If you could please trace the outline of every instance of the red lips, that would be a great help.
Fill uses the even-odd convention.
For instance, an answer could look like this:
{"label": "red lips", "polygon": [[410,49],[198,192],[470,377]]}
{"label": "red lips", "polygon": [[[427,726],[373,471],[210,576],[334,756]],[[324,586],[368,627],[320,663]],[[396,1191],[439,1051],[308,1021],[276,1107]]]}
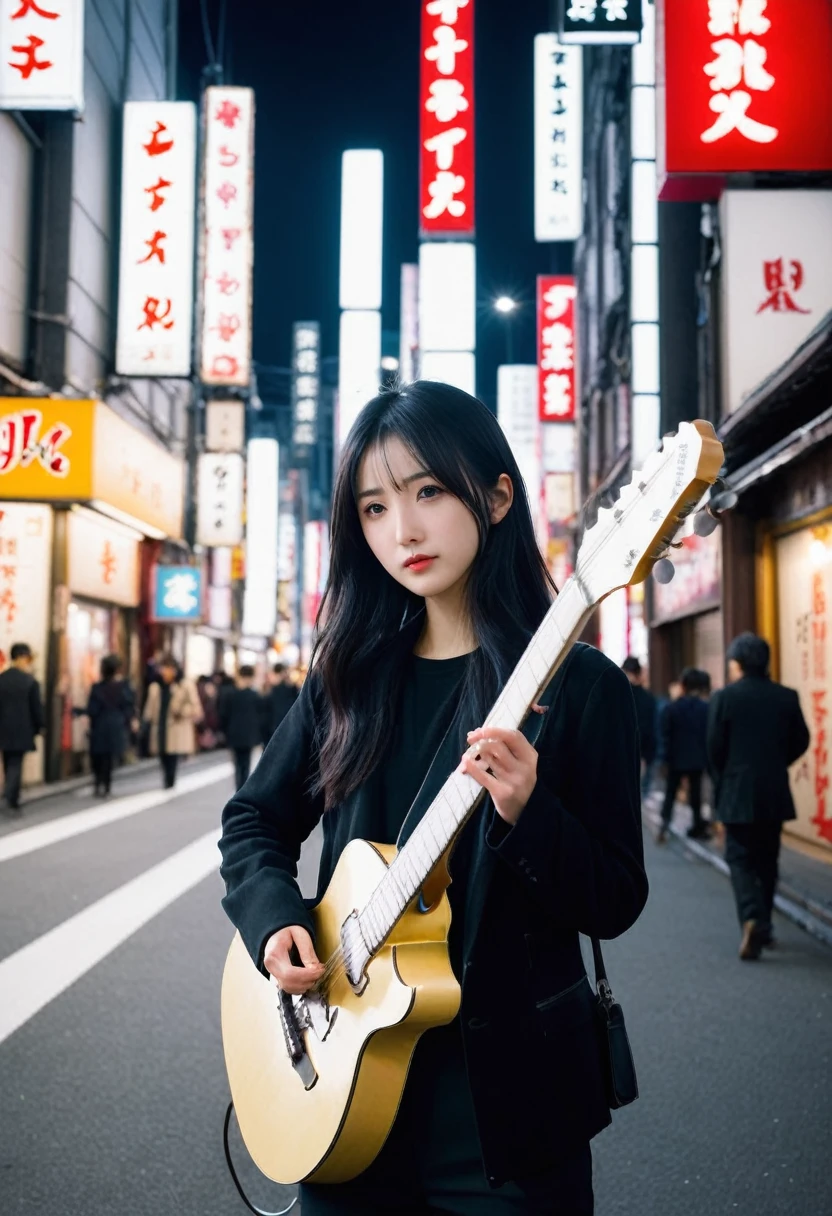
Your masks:
{"label": "red lips", "polygon": [[404,564],[405,568],[423,568],[434,559],[431,555],[417,554],[407,559]]}

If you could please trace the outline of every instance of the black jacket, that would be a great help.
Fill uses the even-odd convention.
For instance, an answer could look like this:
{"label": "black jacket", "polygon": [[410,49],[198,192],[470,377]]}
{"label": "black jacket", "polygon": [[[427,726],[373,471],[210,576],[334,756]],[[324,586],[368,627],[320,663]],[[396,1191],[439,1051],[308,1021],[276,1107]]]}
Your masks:
{"label": "black jacket", "polygon": [[652,763],[656,758],[657,735],[656,727],[657,719],[657,709],[655,696],[641,685],[631,685],[635,705],[639,736],[641,757],[647,763]]}
{"label": "black jacket", "polygon": [[[578,644],[566,664],[558,697],[545,716],[530,714],[524,731],[540,729],[538,782],[516,825],[507,831],[486,799],[475,813],[475,842],[469,863],[462,970],[461,1029],[487,1175],[492,1184],[540,1172],[577,1151],[610,1122],[593,1019],[594,997],[586,981],[578,933],[614,938],[629,929],[648,898],[641,835],[637,726],[628,679],[597,650]],[[315,732],[322,705],[313,675],[266,750],[253,776],[225,808],[221,842],[226,911],[261,970],[264,945],[274,931],[294,923],[313,929],[312,917],[295,884],[300,847],[323,814],[322,796],[312,799],[304,792],[315,764]],[[342,849],[354,838],[374,839],[379,821],[374,809],[379,771],[343,803],[324,814],[318,898],[324,893]],[[449,732],[401,832],[402,844],[459,759],[465,744]]]}
{"label": "black jacket", "polygon": [[135,714],[135,697],[127,681],[114,679],[98,682],[92,686],[86,711],[90,721],[89,748],[91,754],[111,754],[119,758],[126,752],[131,721]]}
{"label": "black jacket", "polygon": [[263,698],[263,744],[267,743],[278,728],[298,697],[298,688],[285,682],[273,686]]}
{"label": "black jacket", "polygon": [[685,695],[664,706],[661,717],[662,750],[664,759],[670,770],[686,773],[705,770],[708,764],[707,743],[708,703],[698,696]]}
{"label": "black jacket", "polygon": [[787,769],[808,749],[810,736],[796,692],[767,678],[747,676],[717,693],[711,700],[708,724],[708,755],[715,786],[717,818],[727,824],[745,824],[757,822],[782,822],[796,817]]}
{"label": "black jacket", "polygon": [[35,751],[35,738],[43,729],[45,724],[39,684],[33,676],[15,667],[10,667],[0,675],[0,751],[17,752]]}
{"label": "black jacket", "polygon": [[241,750],[255,747],[262,742],[262,697],[252,688],[230,688],[220,694],[219,709],[219,717],[221,729],[225,736],[228,748]]}

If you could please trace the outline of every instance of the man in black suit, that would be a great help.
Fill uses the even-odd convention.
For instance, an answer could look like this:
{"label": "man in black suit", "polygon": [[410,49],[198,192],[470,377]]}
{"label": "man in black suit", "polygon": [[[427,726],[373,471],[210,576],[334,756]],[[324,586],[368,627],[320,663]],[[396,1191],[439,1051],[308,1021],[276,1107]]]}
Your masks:
{"label": "man in black suit", "polygon": [[276,663],[270,676],[270,686],[263,698],[263,745],[267,745],[271,738],[298,697],[298,689],[290,682],[288,673],[283,665]]}
{"label": "man in black suit", "polygon": [[727,651],[729,685],[711,700],[708,725],[708,758],[715,785],[716,816],[726,827],[725,857],[729,867],[742,931],[740,959],[759,959],[762,948],[772,944],[772,909],[777,880],[782,822],[796,817],[787,770],[808,748],[810,738],[797,693],[768,678],[770,650],[764,639],[747,632],[734,639]]}
{"label": "man in black suit", "polygon": [[657,707],[656,698],[643,684],[643,670],[638,657],[628,655],[621,666],[631,685],[636,710],[642,766],[641,788],[642,800],[646,798],[650,790],[655,765],[657,744]]}
{"label": "man in black suit", "polygon": [[238,792],[250,775],[252,750],[261,742],[261,698],[254,688],[255,669],[251,666],[241,666],[237,685],[221,692],[218,711],[221,728],[225,735],[228,748],[233,752],[235,767],[235,781]]}
{"label": "man in black suit", "polygon": [[23,760],[26,753],[35,750],[35,738],[45,726],[39,684],[31,673],[33,658],[31,648],[25,643],[16,643],[10,649],[11,666],[0,675],[0,749],[3,755],[5,782],[5,796],[9,809],[19,813],[19,807]]}
{"label": "man in black suit", "polygon": [[695,839],[708,839],[711,831],[701,812],[702,788],[702,775],[707,766],[706,740],[708,715],[707,698],[711,683],[706,672],[690,667],[681,672],[682,696],[669,703],[663,710],[660,729],[667,772],[665,795],[661,815],[661,823],[656,840],[660,845],[667,840],[677,792],[684,777],[688,782],[688,799],[693,819],[687,835]]}

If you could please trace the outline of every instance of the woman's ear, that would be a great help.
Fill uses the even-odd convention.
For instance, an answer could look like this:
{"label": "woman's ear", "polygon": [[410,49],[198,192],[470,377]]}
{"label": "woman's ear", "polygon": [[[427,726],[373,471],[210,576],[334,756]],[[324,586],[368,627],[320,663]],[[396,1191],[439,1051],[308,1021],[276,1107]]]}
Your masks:
{"label": "woman's ear", "polygon": [[491,505],[491,521],[492,525],[499,523],[508,512],[512,504],[514,495],[513,485],[508,474],[503,473],[499,477],[495,486],[490,493]]}

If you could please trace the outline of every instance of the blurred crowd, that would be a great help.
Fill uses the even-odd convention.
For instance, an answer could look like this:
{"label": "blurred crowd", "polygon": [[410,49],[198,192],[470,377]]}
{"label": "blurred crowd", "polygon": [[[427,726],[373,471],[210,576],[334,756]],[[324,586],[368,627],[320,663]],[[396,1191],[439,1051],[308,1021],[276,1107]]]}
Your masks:
{"label": "blurred crowd", "polygon": [[[181,758],[226,747],[233,755],[238,789],[248,776],[253,751],[269,741],[296,699],[305,674],[302,669],[276,665],[258,680],[254,666],[241,666],[236,679],[221,671],[192,680],[185,676],[175,656],[159,653],[146,667],[143,703],[124,674],[120,656],[111,653],[100,661],[100,678],[90,688],[86,704],[72,708],[73,717],[86,719],[89,762],[96,797],[108,797],[115,768],[129,758],[159,757],[165,789],[174,787]],[[35,750],[36,739],[46,726],[39,685],[33,674],[33,655],[30,647],[22,643],[12,646],[9,667],[0,676],[0,750],[3,754],[6,804],[10,811],[19,814],[23,763],[26,754]]]}

